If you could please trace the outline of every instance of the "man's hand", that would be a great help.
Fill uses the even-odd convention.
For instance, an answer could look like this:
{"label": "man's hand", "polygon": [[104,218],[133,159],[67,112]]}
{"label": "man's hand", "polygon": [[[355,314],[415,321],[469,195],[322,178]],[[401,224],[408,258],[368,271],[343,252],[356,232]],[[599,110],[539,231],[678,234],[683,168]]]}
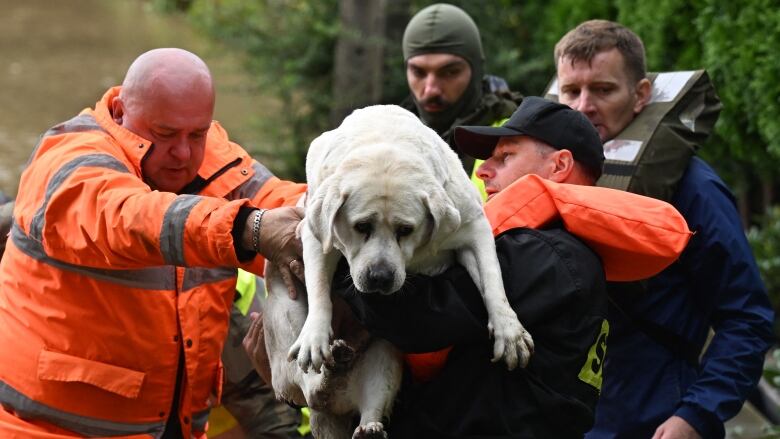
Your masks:
{"label": "man's hand", "polygon": [[[298,296],[293,279],[294,275],[303,282],[302,245],[300,239],[296,234],[297,227],[304,215],[304,209],[299,207],[281,207],[268,210],[264,213],[261,220],[258,250],[269,262],[276,265],[288,289],[289,295],[293,300]],[[248,249],[254,249],[253,240],[255,212],[248,216],[243,236],[243,246]]]}
{"label": "man's hand", "polygon": [[702,439],[696,430],[682,418],[677,416],[672,416],[657,428],[652,438],[653,439]]}
{"label": "man's hand", "polygon": [[249,316],[252,323],[242,343],[245,350],[253,366],[260,376],[269,386],[272,384],[270,362],[265,348],[263,327],[262,324],[262,317],[259,313],[253,312]]}

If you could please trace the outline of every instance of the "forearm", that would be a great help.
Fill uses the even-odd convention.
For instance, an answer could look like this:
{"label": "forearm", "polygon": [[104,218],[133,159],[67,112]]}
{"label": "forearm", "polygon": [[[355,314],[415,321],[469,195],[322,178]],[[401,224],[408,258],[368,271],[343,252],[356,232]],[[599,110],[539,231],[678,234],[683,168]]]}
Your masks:
{"label": "forearm", "polygon": [[252,242],[252,229],[250,221],[257,209],[245,206],[241,206],[234,220],[232,234],[234,245],[234,249],[236,253],[238,260],[244,263],[252,261],[257,254],[252,247],[247,247],[247,243]]}
{"label": "forearm", "polygon": [[257,274],[262,274],[264,270],[266,253],[258,257],[253,234],[253,223],[257,209],[273,209],[279,207],[297,205],[300,197],[304,195],[306,190],[306,185],[278,179],[272,175],[270,171],[261,164],[252,159],[252,164],[255,174],[231,194],[228,199],[250,198],[252,206],[246,206],[241,208],[234,221],[232,235],[234,243],[234,250],[239,260],[242,264],[241,268]]}
{"label": "forearm", "polygon": [[251,199],[253,204],[258,207],[267,209],[285,206],[295,206],[298,200],[306,191],[308,185],[279,179],[277,177],[271,176]]}
{"label": "forearm", "polygon": [[765,353],[774,341],[772,309],[735,209],[724,201],[720,203],[710,203],[699,209],[687,208],[686,216],[699,225],[699,234],[683,255],[679,263],[691,277],[688,283],[691,289],[688,293],[694,309],[701,313],[702,332],[711,327],[714,334],[703,356],[695,382],[686,390],[678,414],[698,430],[722,428],[722,423],[734,416],[755,387],[762,373]]}
{"label": "forearm", "polygon": [[682,399],[682,404],[674,413],[684,419],[706,437],[722,428],[723,423],[735,415],[753,390],[761,376],[766,350],[770,347],[772,338],[771,322],[749,315],[734,316],[730,319],[715,326],[715,333],[702,359],[696,382],[688,388]]}
{"label": "forearm", "polygon": [[[672,267],[671,276],[660,275],[658,279],[671,280],[669,293],[679,297],[681,292],[688,302],[686,308],[677,308],[686,317],[676,326],[692,341],[702,340],[709,327],[713,328],[714,335],[702,359],[695,381],[682,396],[683,405],[678,412],[696,428],[707,428],[694,425],[696,416],[684,412],[700,410],[704,413],[711,413],[716,420],[709,422],[713,425],[721,423],[736,414],[760,377],[764,359],[764,354],[773,341],[773,312],[751,250],[744,233],[738,212],[727,188],[709,171],[698,162],[693,161],[686,177],[681,182],[673,202],[696,233],[678,262]],[[676,288],[675,279],[685,279],[680,288]]]}
{"label": "forearm", "polygon": [[221,199],[152,191],[133,174],[108,172],[89,168],[82,168],[73,173],[43,204],[43,216],[35,215],[29,223],[31,237],[35,239],[38,232],[47,255],[66,262],[100,268],[135,268],[158,265],[225,266],[236,260],[230,233],[233,218],[242,202],[230,203]]}
{"label": "forearm", "polygon": [[[757,273],[746,277],[751,270],[736,272],[730,268],[745,265],[732,260],[722,265],[708,263],[703,267],[697,267],[703,275],[692,278],[693,283],[700,286],[689,293],[692,299],[708,294],[704,300],[694,300],[690,305],[702,315],[689,321],[697,329],[696,333],[706,332],[710,326],[714,333],[708,344],[697,369],[694,382],[685,390],[675,414],[686,421],[705,437],[717,437],[722,435],[723,423],[734,416],[754,389],[761,376],[765,353],[773,341],[773,323],[771,309]],[[727,249],[716,246],[708,249],[708,253],[715,253],[718,259],[729,260]],[[707,259],[697,253],[699,262]]]}

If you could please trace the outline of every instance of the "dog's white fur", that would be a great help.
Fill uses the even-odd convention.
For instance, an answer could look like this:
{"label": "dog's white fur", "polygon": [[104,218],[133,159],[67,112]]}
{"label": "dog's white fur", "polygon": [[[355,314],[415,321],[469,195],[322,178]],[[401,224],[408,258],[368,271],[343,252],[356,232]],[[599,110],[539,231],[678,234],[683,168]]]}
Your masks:
{"label": "dog's white fur", "polygon": [[[362,293],[392,294],[403,286],[407,271],[431,275],[439,273],[456,260],[466,268],[482,293],[489,316],[488,328],[494,339],[494,362],[502,358],[510,369],[526,364],[534,345],[506,299],[491,229],[483,213],[479,195],[465,174],[456,155],[436,133],[422,124],[413,114],[397,106],[372,106],[352,112],[337,129],[324,133],[312,142],[307,157],[306,168],[308,187],[305,223],[301,230],[309,311],[301,301],[282,304],[285,294],[270,294],[265,313],[266,342],[272,367],[273,387],[290,401],[305,400],[310,407],[322,406],[323,386],[332,386],[334,379],[327,366],[324,374],[318,374],[324,364],[333,365],[330,287],[337,263],[342,255],[346,257],[355,286]],[[326,409],[336,416],[359,410],[361,419],[355,437],[383,436],[381,419],[388,414],[400,381],[400,364],[393,348],[383,341],[375,339],[352,366],[347,385],[341,386],[338,404],[330,394]],[[313,428],[325,437],[337,437],[343,429],[344,420],[318,412],[312,422]],[[289,348],[288,360],[297,359],[298,370],[281,360],[278,350]],[[271,277],[268,288],[285,288]],[[291,335],[299,332],[297,339],[290,347]]]}

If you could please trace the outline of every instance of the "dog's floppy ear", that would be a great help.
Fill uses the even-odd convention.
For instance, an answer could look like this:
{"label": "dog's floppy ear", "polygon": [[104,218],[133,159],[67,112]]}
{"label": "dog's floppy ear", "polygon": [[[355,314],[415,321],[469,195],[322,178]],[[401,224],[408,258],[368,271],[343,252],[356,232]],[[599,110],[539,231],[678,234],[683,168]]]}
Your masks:
{"label": "dog's floppy ear", "polygon": [[450,198],[439,184],[432,184],[423,196],[423,200],[430,213],[432,221],[432,228],[430,242],[441,242],[443,238],[449,235],[459,228],[461,223],[461,216]]}
{"label": "dog's floppy ear", "polygon": [[319,189],[309,201],[310,203],[306,213],[307,223],[314,236],[322,243],[323,248],[323,252],[327,253],[332,247],[333,231],[335,218],[337,214],[347,197],[347,193],[342,191],[340,175],[334,174],[325,179],[319,186]]}

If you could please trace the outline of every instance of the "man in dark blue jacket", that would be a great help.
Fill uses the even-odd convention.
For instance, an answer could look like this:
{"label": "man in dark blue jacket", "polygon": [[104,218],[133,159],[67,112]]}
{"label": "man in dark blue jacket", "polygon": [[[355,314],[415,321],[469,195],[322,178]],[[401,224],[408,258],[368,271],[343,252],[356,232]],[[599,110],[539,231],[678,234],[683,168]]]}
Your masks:
{"label": "man in dark blue jacket", "polygon": [[[684,216],[690,229],[696,232],[679,261],[640,287],[629,291],[616,285],[609,286],[611,300],[609,314],[611,328],[603,387],[596,414],[596,423],[588,438],[724,438],[724,422],[736,414],[760,377],[765,353],[773,340],[772,330],[773,312],[741,225],[732,194],[708,164],[694,156],[674,190],[671,202]],[[646,77],[644,46],[634,33],[619,24],[601,20],[593,20],[581,24],[562,38],[555,48],[559,100],[586,115],[598,130],[602,141],[607,142],[620,134],[645,107],[651,97],[651,85]],[[699,360],[711,327],[715,335]]]}

